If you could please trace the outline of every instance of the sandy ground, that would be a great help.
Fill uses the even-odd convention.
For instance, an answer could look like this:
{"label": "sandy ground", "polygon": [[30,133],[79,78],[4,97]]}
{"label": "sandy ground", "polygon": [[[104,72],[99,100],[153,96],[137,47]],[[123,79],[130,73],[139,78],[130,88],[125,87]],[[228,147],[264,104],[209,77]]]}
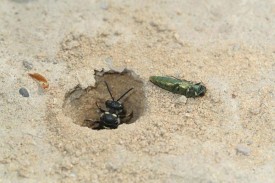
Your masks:
{"label": "sandy ground", "polygon": [[[275,84],[275,5],[273,0],[220,0],[196,1],[192,0],[156,1],[96,0],[67,1],[39,0],[2,0],[0,8],[0,133],[0,182],[170,182],[275,182],[275,176]],[[88,116],[94,112],[97,93],[102,95],[101,101],[108,96],[107,90],[95,91],[96,82],[93,70],[111,70],[121,71],[125,68],[134,71],[136,76],[128,80],[117,79],[125,84],[109,83],[116,98],[133,84],[133,78],[138,78],[142,86],[127,98],[141,102],[137,105],[132,101],[134,115],[137,119],[134,123],[120,125],[118,129],[97,131],[80,125],[86,114],[81,108],[82,101]],[[151,84],[147,79],[152,75],[170,75],[193,81],[201,81],[207,86],[207,92],[204,97],[183,101],[180,95],[174,95]],[[44,91],[27,73],[40,73],[48,79],[50,87]],[[25,87],[29,93],[30,97],[24,97],[19,94],[20,87]],[[112,76],[114,83],[117,75]],[[72,97],[76,102],[67,100]]]}

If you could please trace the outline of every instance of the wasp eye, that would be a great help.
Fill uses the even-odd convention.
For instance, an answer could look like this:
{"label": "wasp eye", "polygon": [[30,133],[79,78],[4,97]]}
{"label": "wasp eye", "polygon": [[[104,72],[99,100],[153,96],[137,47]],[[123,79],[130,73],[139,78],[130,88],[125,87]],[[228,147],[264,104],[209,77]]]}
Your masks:
{"label": "wasp eye", "polygon": [[106,106],[109,107],[111,106],[113,101],[109,100],[108,99],[105,103]]}

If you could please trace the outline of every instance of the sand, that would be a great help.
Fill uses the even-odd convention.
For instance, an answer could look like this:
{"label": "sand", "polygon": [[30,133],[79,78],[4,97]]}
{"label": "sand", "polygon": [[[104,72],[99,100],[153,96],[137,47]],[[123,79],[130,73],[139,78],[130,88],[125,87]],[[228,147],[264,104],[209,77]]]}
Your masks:
{"label": "sand", "polygon": [[[168,1],[128,1],[124,0],[112,1],[90,1],[2,0],[0,8],[0,97],[0,182],[166,182],[275,182],[275,176],[275,52],[275,7],[273,0],[235,1],[205,1],[182,0]],[[119,97],[127,88],[136,87],[125,99],[125,107],[129,112],[133,111],[135,117],[130,124],[123,124],[114,130],[92,130],[83,124],[84,118],[99,118],[100,114],[96,111],[95,100],[104,108],[104,100],[110,99],[104,84],[95,75],[96,71],[111,71],[121,72],[125,69],[132,71],[126,76],[115,74],[109,77],[108,82],[115,97]],[[208,90],[204,97],[186,99],[180,95],[176,95],[155,86],[147,80],[153,75],[167,75],[197,82],[203,82]],[[49,88],[45,90],[27,73],[40,73],[48,79]],[[24,98],[18,91],[23,87],[28,90],[29,96]]]}

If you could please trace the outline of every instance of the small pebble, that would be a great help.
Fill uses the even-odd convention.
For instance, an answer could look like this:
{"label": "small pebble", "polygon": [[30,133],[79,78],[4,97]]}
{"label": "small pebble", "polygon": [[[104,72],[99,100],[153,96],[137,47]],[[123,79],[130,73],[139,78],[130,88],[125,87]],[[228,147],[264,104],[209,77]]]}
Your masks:
{"label": "small pebble", "polygon": [[246,156],[250,155],[250,150],[246,145],[242,144],[238,144],[236,148],[237,153],[239,153],[243,155],[247,155]]}
{"label": "small pebble", "polygon": [[59,62],[57,60],[53,60],[52,62],[53,64],[57,64]]}
{"label": "small pebble", "polygon": [[178,99],[174,102],[177,104],[186,104],[187,100],[188,99],[184,96],[179,96],[181,97],[177,98]]}
{"label": "small pebble", "polygon": [[108,10],[109,6],[110,5],[106,2],[101,2],[100,4],[100,8],[104,10]]}
{"label": "small pebble", "polygon": [[111,57],[109,57],[104,60],[104,61],[108,66],[112,66],[113,65],[113,61]]}
{"label": "small pebble", "polygon": [[17,3],[27,3],[33,0],[11,0]]}
{"label": "small pebble", "polygon": [[19,93],[24,97],[29,97],[29,93],[27,89],[23,87],[19,89]]}
{"label": "small pebble", "polygon": [[27,61],[23,61],[23,65],[27,70],[31,70],[33,68],[33,64]]}
{"label": "small pebble", "polygon": [[249,112],[254,115],[258,115],[261,111],[260,109],[262,109],[260,107],[257,107],[249,109]]}

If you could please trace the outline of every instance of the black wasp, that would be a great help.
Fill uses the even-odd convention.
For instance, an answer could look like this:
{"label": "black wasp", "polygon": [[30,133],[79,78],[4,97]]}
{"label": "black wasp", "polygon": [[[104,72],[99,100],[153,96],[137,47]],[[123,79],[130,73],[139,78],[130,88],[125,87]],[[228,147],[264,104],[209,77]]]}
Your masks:
{"label": "black wasp", "polygon": [[134,89],[132,88],[131,88],[128,90],[116,100],[114,98],[106,81],[105,80],[105,84],[110,95],[112,99],[113,100],[107,100],[105,103],[107,110],[102,109],[97,103],[96,101],[96,105],[98,109],[99,109],[101,113],[99,121],[94,121],[87,119],[86,122],[93,122],[94,126],[96,126],[91,129],[98,129],[96,130],[105,129],[115,129],[122,123],[126,121],[131,119],[133,116],[133,112],[132,112],[129,114],[126,113],[128,112],[124,109],[124,105],[120,101],[124,96],[132,90]]}

